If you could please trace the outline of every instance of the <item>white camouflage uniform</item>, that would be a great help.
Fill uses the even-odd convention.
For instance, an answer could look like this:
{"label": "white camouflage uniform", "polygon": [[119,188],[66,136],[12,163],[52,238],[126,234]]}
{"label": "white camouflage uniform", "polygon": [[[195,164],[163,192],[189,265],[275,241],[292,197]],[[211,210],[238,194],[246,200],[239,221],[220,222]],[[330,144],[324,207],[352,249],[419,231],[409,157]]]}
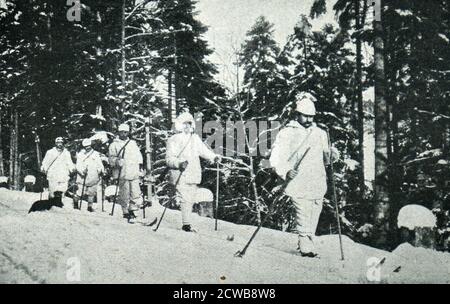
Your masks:
{"label": "white camouflage uniform", "polygon": [[57,151],[59,150],[55,147],[46,152],[45,156],[42,163],[41,170],[46,173],[49,185],[48,189],[49,193],[49,197],[53,197],[54,192],[57,191],[66,192],[68,188],[68,182],[70,178],[70,173],[75,171],[75,166],[73,162],[69,151],[64,148],[62,151]]}
{"label": "white camouflage uniform", "polygon": [[[313,241],[323,204],[323,198],[327,191],[326,170],[325,165],[329,163],[329,150],[327,133],[318,127],[314,123],[309,128],[305,128],[299,123],[295,121],[290,121],[286,127],[279,132],[274,143],[270,159],[271,165],[282,179],[286,179],[286,175],[294,166],[305,153],[308,148],[310,149],[301,163],[299,167],[297,176],[289,182],[285,192],[292,200],[296,210],[296,229],[299,235],[299,244],[301,252],[311,252],[313,247]],[[303,146],[297,151],[300,145]]]}
{"label": "white camouflage uniform", "polygon": [[[202,141],[198,135],[194,133],[188,134],[182,132],[174,135],[168,139],[167,145],[166,158],[167,165],[171,168],[170,173],[170,180],[171,184],[176,185],[177,197],[181,203],[182,225],[190,225],[190,216],[193,204],[200,202],[213,201],[213,195],[210,190],[198,187],[201,182],[202,176],[200,157],[206,159],[212,163],[217,155],[206,146]],[[183,123],[182,119],[188,119],[194,127],[194,123],[190,115],[185,115],[181,114],[176,123]],[[183,173],[178,169],[180,164],[185,161],[189,162]]]}
{"label": "white camouflage uniform", "polygon": [[121,152],[121,150],[128,140],[121,140],[120,138],[116,138],[110,146],[109,149],[109,161],[113,169],[113,177],[118,178],[120,166],[118,162],[122,162],[122,167],[120,173],[119,182],[118,201],[122,207],[123,213],[128,215],[129,211],[136,211],[142,203],[142,197],[139,182],[141,174],[140,167],[143,163],[143,158],[138,146],[134,140],[131,140]]}
{"label": "white camouflage uniform", "polygon": [[[77,155],[77,159],[76,166],[77,172],[82,173],[87,169],[87,174],[85,182],[84,194],[88,196],[93,201],[93,197],[97,195],[97,187],[101,179],[100,174],[103,173],[104,169],[102,161],[98,152],[93,149],[87,153],[85,149],[82,149]],[[77,184],[78,188],[77,195],[81,197],[84,178],[77,174]]]}

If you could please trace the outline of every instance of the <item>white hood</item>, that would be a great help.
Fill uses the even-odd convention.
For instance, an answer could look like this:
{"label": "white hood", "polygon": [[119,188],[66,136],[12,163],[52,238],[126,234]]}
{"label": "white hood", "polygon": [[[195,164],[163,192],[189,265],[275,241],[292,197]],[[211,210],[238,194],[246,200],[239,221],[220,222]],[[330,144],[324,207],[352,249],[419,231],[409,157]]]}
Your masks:
{"label": "white hood", "polygon": [[187,122],[191,122],[192,124],[192,131],[195,130],[195,121],[193,117],[190,113],[186,112],[180,114],[175,121],[174,124],[175,131],[180,132],[184,131],[183,130],[183,123]]}

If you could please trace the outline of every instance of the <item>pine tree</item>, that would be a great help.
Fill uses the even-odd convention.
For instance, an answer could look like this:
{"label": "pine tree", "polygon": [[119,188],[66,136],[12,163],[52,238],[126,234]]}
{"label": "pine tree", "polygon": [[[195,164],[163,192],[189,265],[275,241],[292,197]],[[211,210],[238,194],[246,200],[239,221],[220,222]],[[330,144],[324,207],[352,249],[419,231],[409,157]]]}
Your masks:
{"label": "pine tree", "polygon": [[240,55],[240,65],[244,72],[243,85],[245,88],[242,93],[243,107],[245,110],[245,117],[256,117],[262,114],[268,114],[272,111],[273,104],[279,104],[276,93],[273,89],[278,85],[285,86],[286,75],[281,75],[282,71],[279,67],[280,53],[280,49],[273,37],[273,25],[264,16],[260,16],[252,27],[247,33],[247,37],[241,48]]}
{"label": "pine tree", "polygon": [[375,196],[375,224],[380,233],[377,241],[379,245],[383,245],[387,243],[386,235],[390,228],[389,221],[390,216],[389,211],[389,194],[388,187],[389,183],[388,160],[388,124],[389,114],[386,100],[385,81],[386,83],[385,72],[383,30],[383,25],[381,20],[374,19],[374,30],[375,32],[374,43],[375,89],[375,170],[375,186],[374,190]]}
{"label": "pine tree", "polygon": [[[352,110],[354,116],[351,122],[358,132],[358,138],[359,184],[360,200],[364,199],[366,191],[365,180],[365,170],[364,166],[365,162],[364,149],[365,121],[363,92],[367,85],[364,83],[363,74],[365,68],[363,64],[363,57],[362,48],[364,43],[368,42],[368,33],[370,29],[366,25],[369,4],[367,0],[339,0],[334,4],[333,8],[337,14],[340,27],[344,31],[351,33],[356,47],[355,62],[356,60],[356,70],[355,81],[357,90],[354,98],[352,101]],[[311,16],[317,17],[326,12],[326,6],[324,1],[316,0],[311,9]]]}
{"label": "pine tree", "polygon": [[195,18],[195,1],[189,0],[170,0],[168,1],[158,1],[153,24],[154,31],[158,33],[152,43],[152,49],[158,52],[159,58],[155,58],[154,68],[164,72],[169,86],[173,92],[175,107],[175,113],[186,107],[193,113],[202,112],[208,116],[211,111],[217,109],[211,109],[209,101],[219,99],[225,95],[224,89],[214,81],[213,77],[217,72],[216,68],[206,57],[213,52],[202,37],[208,28]]}

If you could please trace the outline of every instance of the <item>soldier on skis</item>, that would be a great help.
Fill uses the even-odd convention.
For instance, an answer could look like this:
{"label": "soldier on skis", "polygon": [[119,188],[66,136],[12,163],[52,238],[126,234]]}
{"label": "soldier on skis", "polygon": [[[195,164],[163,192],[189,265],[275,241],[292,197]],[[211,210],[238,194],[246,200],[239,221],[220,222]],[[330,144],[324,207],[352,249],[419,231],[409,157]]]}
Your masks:
{"label": "soldier on skis", "polygon": [[68,184],[71,174],[75,172],[75,166],[72,160],[70,153],[64,146],[64,141],[62,137],[57,137],[55,140],[55,147],[47,151],[44,158],[42,163],[41,170],[47,176],[48,184],[49,198],[53,198],[55,191],[62,192],[66,192],[68,188]]}
{"label": "soldier on skis", "polygon": [[[330,160],[330,151],[327,132],[317,126],[314,122],[316,111],[314,103],[316,99],[309,93],[303,93],[297,96],[296,107],[293,119],[279,132],[275,140],[270,159],[271,166],[275,169],[278,176],[288,183],[285,192],[291,199],[296,211],[296,228],[298,235],[298,250],[302,256],[313,257],[318,256],[314,244],[314,238],[323,204],[323,198],[327,191],[326,168]],[[293,169],[296,162],[301,158],[305,155],[297,170]],[[332,149],[333,156],[337,151]],[[309,147],[308,154],[304,153]]]}
{"label": "soldier on skis", "polygon": [[195,231],[191,225],[190,216],[192,212],[193,204],[204,201],[213,201],[213,194],[207,189],[198,187],[202,179],[202,175],[200,161],[200,157],[206,159],[212,163],[216,163],[220,161],[220,156],[211,151],[198,135],[194,133],[195,123],[194,119],[190,113],[184,112],[175,120],[175,130],[179,132],[168,139],[167,145],[166,158],[167,165],[170,169],[170,183],[176,187],[176,197],[180,203],[182,219],[182,230],[189,232]]}
{"label": "soldier on skis", "polygon": [[84,139],[82,142],[83,149],[77,154],[76,171],[77,169],[77,193],[74,199],[74,208],[79,209],[78,203],[83,194],[87,196],[88,204],[87,210],[90,212],[94,212],[93,206],[94,198],[97,194],[97,187],[104,172],[104,168],[100,156],[100,154],[91,147],[91,139]]}
{"label": "soldier on skis", "polygon": [[109,147],[109,162],[113,169],[113,178],[118,180],[118,185],[119,189],[118,194],[118,201],[122,208],[124,218],[131,222],[136,218],[135,211],[139,210],[142,200],[141,191],[139,182],[143,165],[143,157],[136,142],[129,137],[130,133],[130,127],[126,124],[121,124],[118,129],[118,136]]}

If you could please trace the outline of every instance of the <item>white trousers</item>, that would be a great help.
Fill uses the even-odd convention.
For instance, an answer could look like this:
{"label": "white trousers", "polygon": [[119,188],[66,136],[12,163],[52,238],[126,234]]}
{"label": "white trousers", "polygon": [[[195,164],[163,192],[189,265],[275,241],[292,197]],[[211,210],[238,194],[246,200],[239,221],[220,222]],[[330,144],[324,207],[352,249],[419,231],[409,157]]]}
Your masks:
{"label": "white trousers", "polygon": [[189,225],[191,224],[190,220],[193,206],[193,204],[200,202],[206,202],[213,201],[213,195],[211,191],[207,189],[199,187],[197,184],[179,184],[176,189],[176,198],[180,204],[182,219],[182,225]]}
{"label": "white trousers", "polygon": [[299,249],[305,253],[314,251],[314,247],[313,240],[317,227],[320,215],[322,210],[323,204],[323,199],[310,200],[308,199],[293,197],[291,197],[296,211],[296,230],[299,236]]}
{"label": "white trousers", "polygon": [[121,179],[120,181],[119,179],[118,201],[122,208],[123,214],[127,214],[131,211],[138,211],[143,202],[141,190],[140,191],[139,179],[131,180],[125,180]]}

